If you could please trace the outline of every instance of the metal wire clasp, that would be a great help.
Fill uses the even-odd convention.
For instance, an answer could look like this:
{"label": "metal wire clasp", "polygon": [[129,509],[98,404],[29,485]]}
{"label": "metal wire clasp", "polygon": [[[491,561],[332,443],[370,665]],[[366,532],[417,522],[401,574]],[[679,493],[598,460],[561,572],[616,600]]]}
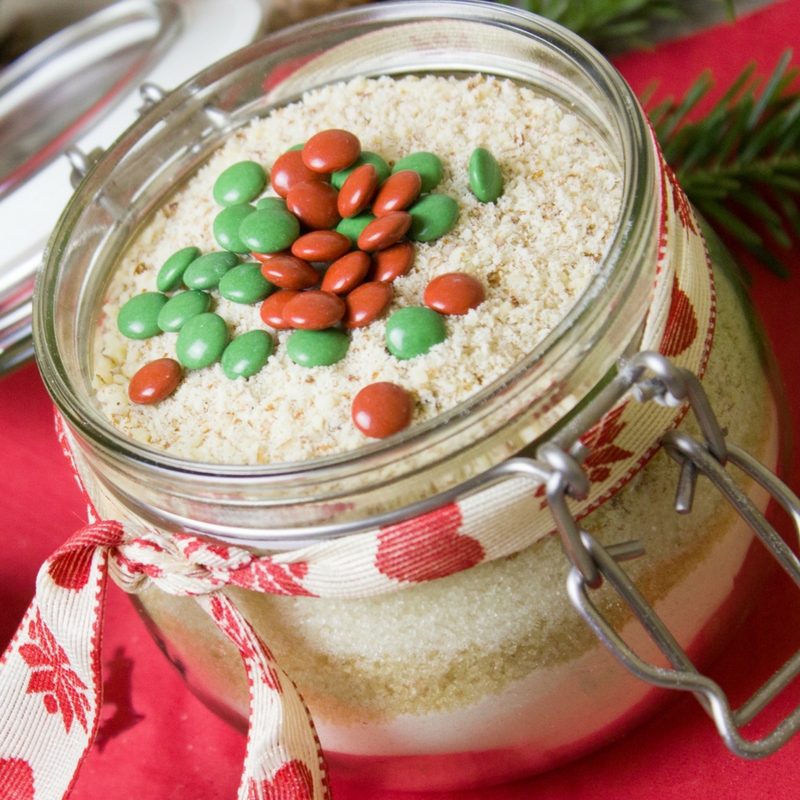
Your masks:
{"label": "metal wire clasp", "polygon": [[[680,466],[675,506],[679,514],[691,512],[695,483],[700,474],[706,475],[754,531],[800,589],[800,561],[724,467],[729,463],[736,465],[769,492],[790,515],[800,536],[800,499],[772,473],[743,450],[726,442],[700,381],[692,372],[676,366],[658,353],[643,352],[618,363],[618,375],[569,426],[536,453],[553,471],[546,483],[548,501],[567,554],[573,565],[566,584],[572,603],[603,644],[626,669],[640,679],[656,686],[693,692],[714,721],[725,744],[738,756],[753,759],[772,754],[800,729],[800,707],[762,738],[754,742],[742,737],[739,729],[756,716],[800,671],[800,650],[737,710],[732,710],[726,695],[717,683],[699,673],[671,633],[617,562],[643,553],[635,542],[604,548],[591,534],[579,528],[566,503],[566,495],[581,497],[588,491],[588,481],[579,464],[586,452],[578,447],[577,437],[610,409],[630,388],[642,403],[651,400],[673,406],[688,401],[698,421],[703,437],[702,442],[674,429],[662,436],[662,446]],[[631,650],[592,602],[589,590],[598,587],[605,579],[611,584],[673,667],[660,667],[647,663]]]}

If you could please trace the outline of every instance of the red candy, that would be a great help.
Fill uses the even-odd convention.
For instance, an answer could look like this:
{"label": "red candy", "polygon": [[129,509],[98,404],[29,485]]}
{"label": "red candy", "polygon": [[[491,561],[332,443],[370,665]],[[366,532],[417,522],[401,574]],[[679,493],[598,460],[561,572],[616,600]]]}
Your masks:
{"label": "red candy", "polygon": [[263,322],[275,329],[281,330],[293,327],[284,320],[283,311],[289,301],[300,294],[300,292],[291,290],[284,290],[275,293],[266,298],[262,303],[260,310],[260,315]]}
{"label": "red candy", "polygon": [[269,281],[282,289],[295,290],[309,289],[319,283],[319,274],[308,262],[292,255],[277,255],[262,264],[261,273]]}
{"label": "red candy", "polygon": [[343,326],[348,329],[363,327],[369,324],[383,314],[391,303],[393,295],[393,289],[390,283],[376,282],[368,282],[362,284],[347,295],[345,299],[346,313],[343,319]]}
{"label": "red candy", "polygon": [[378,185],[378,176],[376,168],[371,164],[365,163],[354,170],[343,183],[338,196],[338,213],[345,218],[353,217],[365,210],[369,205]]}
{"label": "red candy", "polygon": [[414,402],[410,394],[400,386],[389,382],[379,382],[367,386],[360,390],[353,401],[351,411],[353,422],[359,430],[369,437],[382,439],[392,435],[408,427],[413,418]]}
{"label": "red candy", "polygon": [[353,134],[347,131],[338,129],[329,129],[313,135],[305,144],[300,152],[304,163],[309,169],[319,173],[331,173],[345,169],[353,164],[361,154],[361,145],[359,139]]}
{"label": "red candy", "polygon": [[322,230],[311,232],[299,237],[291,246],[292,254],[297,257],[309,261],[321,262],[326,261],[334,261],[349,252],[351,248],[351,240],[345,235],[335,231]]}
{"label": "red candy", "polygon": [[411,170],[403,170],[389,176],[379,189],[373,202],[372,211],[375,216],[382,216],[391,212],[405,209],[417,198],[421,190],[422,180],[418,172]]}
{"label": "red candy", "polygon": [[404,211],[394,211],[373,220],[365,227],[359,236],[357,244],[360,249],[368,251],[375,251],[384,249],[396,243],[403,237],[410,227],[412,219],[410,214]]}
{"label": "red candy", "polygon": [[330,265],[322,280],[321,289],[336,294],[346,294],[354,289],[363,282],[371,266],[371,261],[369,255],[362,251],[358,250],[349,253],[338,259]]}
{"label": "red candy", "polygon": [[475,308],[485,300],[485,288],[479,280],[465,273],[454,272],[441,275],[433,279],[427,286],[424,293],[424,302],[430,308],[440,313],[448,315],[462,315]]}
{"label": "red candy", "polygon": [[369,279],[376,281],[391,282],[409,271],[414,260],[415,252],[413,243],[409,241],[401,241],[389,247],[374,253],[371,258],[372,262],[372,272]]}
{"label": "red candy", "polygon": [[299,293],[288,301],[283,309],[283,319],[291,327],[308,330],[320,330],[328,328],[334,325],[342,319],[345,313],[345,303],[340,297],[327,291],[316,290]]}
{"label": "red candy", "polygon": [[338,192],[332,185],[318,180],[294,184],[286,196],[287,209],[298,217],[301,223],[307,227],[316,230],[334,228],[342,218],[337,208]]}
{"label": "red candy", "polygon": [[148,363],[141,367],[133,376],[128,386],[128,396],[133,403],[140,404],[152,404],[164,399],[173,393],[181,381],[182,375],[181,365],[175,360],[170,358],[161,358]]}
{"label": "red candy", "polygon": [[283,256],[291,256],[291,250],[283,250],[273,253],[260,253],[252,252],[250,255],[256,260],[262,263],[262,264],[276,257]]}
{"label": "red candy", "polygon": [[270,175],[270,180],[273,188],[280,197],[286,198],[292,187],[299,183],[311,181],[327,181],[330,176],[310,169],[305,165],[300,150],[291,150],[278,157],[274,163]]}

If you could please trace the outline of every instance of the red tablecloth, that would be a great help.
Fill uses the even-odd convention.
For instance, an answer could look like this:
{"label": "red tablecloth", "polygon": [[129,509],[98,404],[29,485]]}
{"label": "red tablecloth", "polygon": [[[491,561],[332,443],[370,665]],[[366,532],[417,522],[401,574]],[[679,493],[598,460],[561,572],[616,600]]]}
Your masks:
{"label": "red tablecloth", "polygon": [[[104,645],[106,680],[102,728],[73,794],[74,800],[218,800],[235,796],[244,750],[244,739],[211,714],[187,692],[176,671],[165,662],[121,591],[111,588]],[[736,759],[721,744],[710,721],[691,697],[682,697],[633,734],[576,763],[514,785],[456,795],[461,800],[508,800],[531,797],[546,798],[689,800],[696,798],[795,798],[799,793],[795,758],[800,757],[800,737],[770,759],[752,763]],[[53,433],[51,405],[33,365],[0,380],[0,537],[0,650],[8,642],[32,595],[37,567],[54,548],[86,520],[83,505]],[[790,0],[693,37],[620,59],[617,64],[637,92],[658,80],[661,94],[681,94],[704,68],[710,68],[724,85],[752,58],[768,73],[785,48],[800,46],[800,0]],[[800,600],[786,587],[776,586],[740,631],[717,670],[717,676],[740,700],[752,685],[800,645]],[[787,283],[757,269],[753,295],[774,345],[787,388],[796,430],[800,430],[800,254],[793,252],[786,256],[794,274]],[[793,686],[773,705],[783,713],[800,703],[800,686]],[[373,800],[362,792],[333,784],[337,800]],[[791,483],[800,492],[800,450],[794,450]],[[385,800],[428,796],[380,793]]]}

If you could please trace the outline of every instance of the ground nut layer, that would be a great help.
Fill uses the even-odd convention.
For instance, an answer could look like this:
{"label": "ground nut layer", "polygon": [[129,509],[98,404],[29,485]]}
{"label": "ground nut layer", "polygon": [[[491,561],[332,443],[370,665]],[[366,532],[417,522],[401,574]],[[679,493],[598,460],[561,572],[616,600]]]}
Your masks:
{"label": "ground nut layer", "polygon": [[[370,441],[351,424],[351,402],[359,390],[371,383],[390,380],[409,390],[415,402],[413,422],[427,420],[459,403],[504,374],[558,323],[586,286],[602,258],[619,214],[621,182],[618,166],[581,121],[554,103],[510,82],[481,77],[467,79],[415,78],[360,80],[319,89],[239,132],[155,215],[124,256],[109,288],[96,342],[94,383],[101,409],[121,432],[172,454],[206,462],[244,464],[302,460],[354,449]],[[212,235],[212,221],[220,209],[212,199],[212,187],[221,170],[238,161],[252,158],[268,169],[281,153],[325,128],[344,128],[358,135],[364,149],[379,153],[391,164],[410,153],[426,149],[442,158],[445,178],[435,190],[457,199],[461,211],[456,228],[435,242],[417,245],[412,272],[395,281],[393,306],[385,317],[351,333],[348,355],[333,366],[308,369],[292,363],[285,351],[286,332],[273,332],[260,320],[258,306],[236,305],[213,292],[213,310],[227,321],[232,337],[256,328],[270,330],[277,345],[265,369],[249,379],[228,380],[219,365],[189,371],[173,396],[152,406],[134,406],[126,396],[129,379],[146,361],[175,355],[175,333],[166,333],[144,341],[124,339],[116,330],[117,309],[136,293],[154,290],[159,267],[175,250],[195,244],[205,253],[220,249]],[[394,309],[423,303],[423,290],[433,277],[456,270],[478,277],[487,290],[485,303],[463,316],[446,318],[448,338],[425,355],[402,362],[388,353],[384,341],[385,321]],[[469,190],[468,161],[477,146],[488,147],[501,165],[505,186],[497,203],[480,203]]]}

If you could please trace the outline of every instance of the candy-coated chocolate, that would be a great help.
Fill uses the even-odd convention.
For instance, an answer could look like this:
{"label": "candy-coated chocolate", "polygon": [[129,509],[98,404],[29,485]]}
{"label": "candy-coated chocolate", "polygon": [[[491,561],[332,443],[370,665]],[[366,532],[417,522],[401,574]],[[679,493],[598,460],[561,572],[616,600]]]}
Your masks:
{"label": "candy-coated chocolate", "polygon": [[301,150],[290,150],[278,157],[274,163],[271,172],[271,185],[275,192],[282,198],[286,198],[289,191],[295,184],[307,181],[319,180],[324,181],[329,179],[329,175],[317,172],[308,168],[303,161]]}
{"label": "candy-coated chocolate", "polygon": [[287,207],[300,221],[306,227],[314,230],[334,228],[340,220],[341,216],[337,208],[338,192],[332,185],[319,181],[311,181],[295,184],[286,196]]}
{"label": "candy-coated chocolate", "polygon": [[240,227],[245,218],[257,210],[253,205],[244,203],[229,206],[217,214],[213,222],[212,229],[215,240],[222,248],[235,253],[248,253],[251,249],[242,240],[239,233]]}
{"label": "candy-coated chocolate", "polygon": [[281,290],[271,295],[263,301],[260,307],[260,316],[263,322],[273,328],[279,330],[283,330],[293,327],[284,320],[283,311],[286,304],[294,297],[301,292],[293,290]]}
{"label": "candy-coated chocolate", "polygon": [[146,339],[161,333],[158,321],[159,314],[168,301],[167,296],[161,293],[151,292],[146,292],[135,295],[120,308],[117,319],[118,330],[125,336],[132,339]]}
{"label": "candy-coated chocolate", "polygon": [[221,356],[221,366],[226,376],[233,380],[240,377],[248,378],[260,371],[266,364],[274,349],[274,343],[272,337],[264,330],[251,330],[233,339],[227,346]]}
{"label": "candy-coated chocolate", "polygon": [[329,129],[315,134],[305,143],[301,151],[304,164],[310,169],[318,173],[331,173],[343,170],[353,165],[361,153],[361,145],[359,139],[351,132],[339,129]]}
{"label": "candy-coated chocolate", "polygon": [[358,237],[357,244],[360,249],[368,251],[378,251],[397,243],[409,229],[412,223],[412,219],[409,213],[405,211],[394,211],[382,216],[378,217],[367,225]]}
{"label": "candy-coated chocolate", "polygon": [[354,289],[363,282],[371,266],[371,260],[368,254],[363,251],[357,250],[346,254],[332,263],[324,275],[321,286],[322,291],[332,292],[336,294],[346,294]]}
{"label": "candy-coated chocolate", "polygon": [[229,341],[229,332],[226,322],[217,314],[207,312],[196,316],[187,321],[178,333],[175,347],[177,358],[182,365],[191,369],[199,369],[210,365],[219,360]]}
{"label": "candy-coated chocolate", "polygon": [[392,282],[398,277],[407,274],[413,263],[415,255],[415,249],[412,242],[403,240],[387,248],[373,253],[371,257],[372,269],[369,276],[370,280],[386,282]]}
{"label": "candy-coated chocolate", "polygon": [[162,308],[158,316],[158,325],[164,332],[176,332],[191,318],[207,311],[211,303],[211,297],[208,293],[197,290],[188,290],[177,294],[170,298]]}
{"label": "candy-coated chocolate", "polygon": [[287,250],[278,251],[274,253],[262,253],[252,252],[251,255],[253,258],[263,264],[272,259],[279,256],[287,256],[291,255],[291,249],[285,249]]}
{"label": "candy-coated chocolate", "polygon": [[376,218],[371,212],[366,212],[351,218],[344,218],[336,227],[336,231],[348,237],[354,247],[360,235],[366,226]]}
{"label": "candy-coated chocolate", "polygon": [[308,289],[319,283],[319,275],[312,265],[304,260],[292,255],[278,255],[261,265],[261,274],[268,281],[282,289],[299,290]]}
{"label": "candy-coated chocolate", "polygon": [[296,216],[288,211],[277,208],[268,208],[253,213],[244,218],[239,230],[239,235],[247,250],[262,253],[273,253],[289,248],[300,233],[300,223]]}
{"label": "candy-coated chocolate", "polygon": [[351,411],[354,424],[362,433],[371,438],[383,439],[405,429],[412,422],[414,407],[413,398],[405,389],[391,382],[378,382],[367,386],[360,390],[353,401]]}
{"label": "candy-coated chocolate", "polygon": [[436,155],[429,152],[421,151],[412,153],[398,161],[391,170],[393,174],[406,170],[414,170],[420,174],[422,183],[421,192],[425,193],[430,192],[439,184],[443,176],[443,169],[441,159]]}
{"label": "candy-coated chocolate", "polygon": [[389,165],[380,155],[370,151],[363,151],[354,164],[344,170],[336,172],[331,175],[331,182],[337,189],[341,189],[345,181],[354,170],[366,163],[372,164],[376,168],[379,185],[388,178],[391,172]]}
{"label": "candy-coated chocolate", "polygon": [[219,290],[223,297],[233,302],[243,304],[251,304],[259,302],[268,296],[275,288],[271,282],[262,275],[261,264],[250,262],[236,266],[223,276],[219,283]]}
{"label": "candy-coated chocolate", "polygon": [[390,306],[393,296],[393,289],[390,283],[371,281],[360,285],[345,297],[346,311],[343,321],[343,326],[348,329],[364,327],[380,317]]}
{"label": "candy-coated chocolate", "polygon": [[189,264],[201,255],[200,249],[195,246],[188,246],[172,254],[164,263],[160,269],[156,281],[157,288],[161,292],[172,292],[181,286],[184,274]]}
{"label": "candy-coated chocolate", "polygon": [[323,330],[296,330],[289,337],[286,344],[287,353],[292,361],[301,366],[307,367],[328,366],[333,364],[342,359],[346,354],[349,346],[349,338],[345,333],[335,328],[330,328]]}
{"label": "candy-coated chocolate", "polygon": [[256,204],[256,210],[275,209],[287,210],[286,200],[281,197],[277,197],[267,196],[269,197],[264,197],[258,200]]}
{"label": "candy-coated chocolate", "polygon": [[442,317],[436,312],[426,307],[406,307],[398,310],[387,320],[385,336],[388,350],[396,357],[401,360],[406,360],[426,353],[435,345],[446,340],[446,327]]}
{"label": "candy-coated chocolate", "polygon": [[317,262],[334,261],[346,254],[351,248],[351,241],[347,236],[336,231],[321,230],[307,233],[295,240],[291,247],[292,254],[299,258]]}
{"label": "candy-coated chocolate", "polygon": [[459,211],[457,202],[451,196],[435,193],[424,196],[409,208],[409,212],[412,218],[412,222],[408,234],[409,238],[415,241],[428,242],[439,238],[453,229],[458,219]]}
{"label": "candy-coated chocolate", "polygon": [[253,200],[262,192],[267,180],[267,176],[263,167],[256,162],[248,160],[236,163],[224,170],[218,177],[213,188],[213,197],[217,203],[226,207],[249,202]]}
{"label": "candy-coated chocolate", "polygon": [[494,202],[502,195],[503,184],[502,174],[498,162],[492,153],[485,148],[479,147],[474,150],[470,158],[468,168],[470,188],[477,198],[483,202]]}
{"label": "candy-coated chocolate", "polygon": [[414,202],[420,194],[422,183],[421,175],[413,170],[402,170],[392,174],[380,187],[373,201],[372,212],[377,216],[382,216],[393,211],[404,210]]}
{"label": "candy-coated chocolate", "polygon": [[309,330],[319,330],[330,328],[342,319],[345,313],[345,303],[341,298],[330,292],[318,290],[312,290],[299,293],[288,301],[283,310],[284,321],[294,328]]}
{"label": "candy-coated chocolate", "polygon": [[465,273],[453,272],[438,276],[429,282],[424,292],[424,301],[427,306],[437,312],[448,315],[462,315],[479,306],[485,300],[485,288],[482,282],[473,276]]}
{"label": "candy-coated chocolate", "polygon": [[378,187],[378,176],[376,168],[371,164],[365,163],[354,170],[346,180],[339,191],[338,202],[338,212],[341,217],[346,218],[354,217],[364,211],[369,206]]}
{"label": "candy-coated chocolate", "polygon": [[180,365],[176,360],[169,358],[161,358],[145,364],[133,375],[128,388],[128,396],[133,403],[143,405],[156,403],[164,399],[173,393],[182,379],[182,370]]}
{"label": "candy-coated chocolate", "polygon": [[187,268],[184,274],[183,281],[188,288],[202,290],[212,289],[217,286],[223,275],[240,262],[237,255],[228,251],[215,251],[201,256],[193,261]]}

